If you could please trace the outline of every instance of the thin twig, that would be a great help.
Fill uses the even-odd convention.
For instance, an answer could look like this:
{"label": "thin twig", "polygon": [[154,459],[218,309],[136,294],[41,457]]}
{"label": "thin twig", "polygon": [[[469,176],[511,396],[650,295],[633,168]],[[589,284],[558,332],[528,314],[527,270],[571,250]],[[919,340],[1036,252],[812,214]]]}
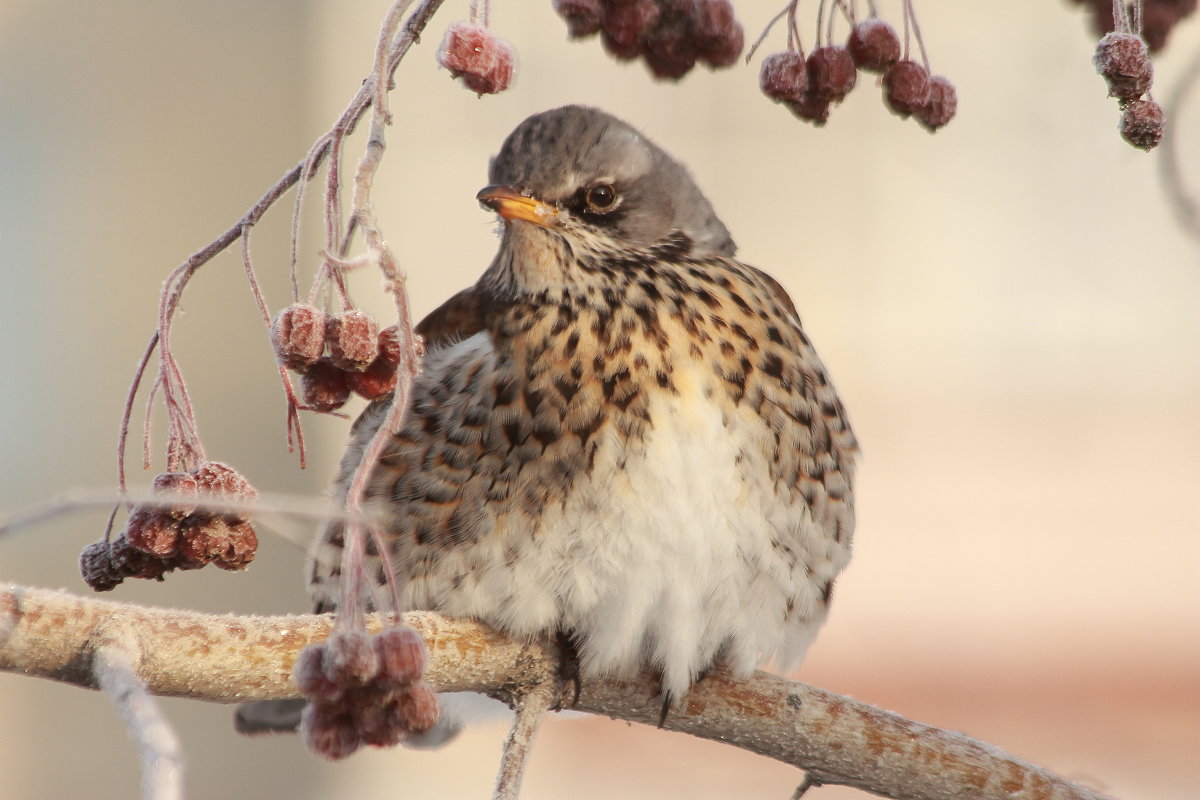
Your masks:
{"label": "thin twig", "polygon": [[538,727],[543,716],[553,704],[554,692],[549,681],[538,684],[528,691],[522,692],[515,700],[514,706],[515,716],[502,750],[501,762],[493,794],[493,800],[518,800],[524,772],[529,759]]}
{"label": "thin twig", "polygon": [[136,638],[126,624],[117,618],[105,633],[92,658],[92,670],[99,687],[113,702],[139,752],[142,772],[142,797],[146,800],[180,800],[183,796],[182,774],[183,762],[179,741],[170,725],[139,677],[140,650]]}

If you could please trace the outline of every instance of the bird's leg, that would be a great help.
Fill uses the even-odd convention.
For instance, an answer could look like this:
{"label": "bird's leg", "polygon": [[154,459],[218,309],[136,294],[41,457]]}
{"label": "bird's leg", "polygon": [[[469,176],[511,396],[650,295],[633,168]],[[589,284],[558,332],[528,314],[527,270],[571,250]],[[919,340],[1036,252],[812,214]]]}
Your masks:
{"label": "bird's leg", "polygon": [[564,705],[561,699],[567,695],[569,685],[571,701],[566,707],[574,707],[578,702],[581,690],[579,654],[572,632],[560,628],[556,633],[556,642],[559,651],[558,686],[557,701],[553,710],[558,711],[563,709]]}
{"label": "bird's leg", "polygon": [[806,773],[803,782],[799,785],[791,796],[790,800],[800,800],[809,790],[823,785],[822,781],[812,776],[812,773]]}

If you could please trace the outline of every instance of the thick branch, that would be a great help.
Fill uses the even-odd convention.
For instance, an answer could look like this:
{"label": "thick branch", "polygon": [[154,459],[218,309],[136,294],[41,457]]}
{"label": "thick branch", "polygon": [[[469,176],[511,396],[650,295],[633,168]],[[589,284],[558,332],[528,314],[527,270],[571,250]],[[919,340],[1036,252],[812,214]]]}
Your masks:
{"label": "thick branch", "polygon": [[[888,797],[922,800],[1011,800],[1103,800],[1103,796],[969,737],[921,724],[842,696],[763,673],[743,681],[716,672],[699,683],[666,719],[665,728],[735,745],[804,769],[822,782],[849,785]],[[117,616],[138,635],[143,651],[138,674],[150,692],[225,703],[298,696],[288,676],[299,649],[328,637],[332,626],[331,616],[255,617],[217,616],[104,602],[41,589],[0,584],[0,669],[95,688],[90,666],[96,647],[103,645],[103,624]],[[475,623],[450,620],[430,613],[409,613],[405,619],[425,638],[429,653],[428,683],[443,691],[474,690],[506,699],[555,675],[557,653],[552,644],[519,644]],[[652,675],[629,681],[585,681],[577,709],[631,721],[656,725],[660,709],[659,689]]]}

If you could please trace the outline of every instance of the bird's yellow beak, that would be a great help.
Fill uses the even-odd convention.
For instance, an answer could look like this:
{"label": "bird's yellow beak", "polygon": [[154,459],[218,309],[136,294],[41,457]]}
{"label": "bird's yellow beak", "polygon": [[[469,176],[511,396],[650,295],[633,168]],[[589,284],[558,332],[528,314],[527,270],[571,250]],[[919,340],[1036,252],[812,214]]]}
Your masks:
{"label": "bird's yellow beak", "polygon": [[558,209],[533,197],[523,195],[515,188],[505,185],[494,185],[483,188],[477,195],[477,200],[485,207],[494,211],[507,221],[518,219],[528,221],[546,227],[556,225]]}

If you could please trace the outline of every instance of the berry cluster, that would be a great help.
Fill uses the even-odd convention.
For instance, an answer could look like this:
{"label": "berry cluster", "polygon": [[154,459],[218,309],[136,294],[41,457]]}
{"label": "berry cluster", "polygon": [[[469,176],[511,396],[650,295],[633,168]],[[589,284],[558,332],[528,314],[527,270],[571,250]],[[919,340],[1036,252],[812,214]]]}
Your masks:
{"label": "berry cluster", "polygon": [[161,579],[169,571],[198,569],[212,563],[222,569],[235,571],[243,569],[254,559],[258,537],[244,512],[216,513],[198,508],[203,503],[217,505],[228,503],[243,505],[255,501],[259,493],[237,471],[220,462],[207,461],[191,472],[168,472],[155,477],[152,493],[161,497],[162,501],[135,505],[122,532],[115,539],[93,542],[82,551],[80,562],[83,579],[94,591],[110,591],[126,578]]}
{"label": "berry cluster", "polygon": [[713,68],[728,67],[736,62],[744,47],[744,30],[735,17],[731,0],[554,0],[554,9],[564,19],[573,38],[581,38],[599,34],[606,50],[620,60],[642,59],[655,78],[678,79],[689,73],[698,61]]}
{"label": "berry cluster", "polygon": [[[1151,53],[1156,53],[1164,47],[1174,26],[1197,10],[1197,0],[1143,0],[1141,17],[1142,33]],[[1114,16],[1114,8],[1112,0],[1072,0],[1078,4],[1088,6],[1092,16],[1093,29],[1099,35],[1111,32],[1120,28]]]}
{"label": "berry cluster", "polygon": [[892,25],[878,18],[873,17],[855,24],[845,46],[828,45],[815,48],[806,58],[796,48],[774,53],[764,59],[760,73],[760,88],[771,99],[784,104],[798,117],[821,127],[827,121],[831,106],[840,102],[856,85],[856,70],[882,75],[885,102],[892,112],[904,118],[915,117],[920,124],[932,132],[947,124],[955,116],[957,105],[956,90],[949,80],[940,76],[930,76],[926,68],[916,61],[902,58],[900,41]]}
{"label": "berry cluster", "polygon": [[330,759],[344,759],[364,744],[379,747],[393,746],[411,734],[424,732],[433,726],[438,717],[438,702],[432,690],[421,681],[426,660],[423,644],[418,634],[409,627],[395,627],[372,637],[362,631],[343,631],[333,634],[324,644],[307,647],[299,655],[293,669],[293,681],[309,701],[302,715],[301,732],[310,750]]}
{"label": "berry cluster", "polygon": [[1093,60],[1096,69],[1107,81],[1110,96],[1115,97],[1122,110],[1120,130],[1123,138],[1133,146],[1147,151],[1154,148],[1161,140],[1164,129],[1164,117],[1161,105],[1147,96],[1153,81],[1153,69],[1145,40],[1131,33],[1110,32],[1099,41]]}
{"label": "berry cluster", "polygon": [[460,78],[465,86],[479,95],[500,93],[509,87],[515,70],[516,57],[514,49],[505,41],[496,37],[487,26],[473,22],[461,21],[454,23],[448,28],[437,53],[437,61],[450,72],[452,78]]}
{"label": "berry cluster", "polygon": [[308,408],[321,412],[335,411],[348,400],[352,391],[370,401],[394,389],[397,380],[396,370],[401,358],[398,330],[394,325],[379,331],[378,323],[365,312],[353,309],[331,316],[311,305],[293,304],[278,313],[271,324],[271,340],[279,363],[301,374],[303,399]]}

